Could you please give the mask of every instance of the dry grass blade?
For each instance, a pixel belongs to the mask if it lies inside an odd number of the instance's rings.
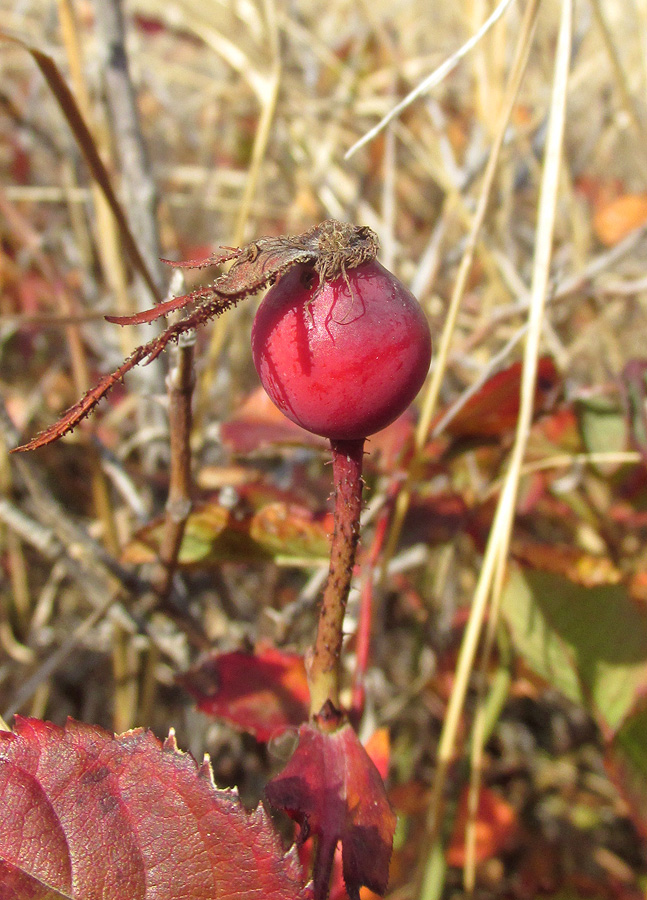
[[[376,137],[393,119],[398,117],[414,100],[441,82],[457,65],[464,56],[469,53],[489,30],[502,16],[513,0],[502,0],[477,32],[457,51],[440,66],[426,78],[385,116],[344,154],[346,159],[350,158],[356,151]]]
[[[275,114],[281,79],[282,68],[276,5],[274,0],[265,0],[263,20],[267,34],[267,43],[270,54],[270,61],[266,71],[257,70],[246,55],[236,45],[225,46],[223,35],[212,32],[212,46],[218,52],[249,81],[261,108],[260,116],[255,130],[250,163],[245,180],[245,185],[234,227],[233,244],[238,245],[243,243],[253,203],[259,184],[262,166],[267,150]],[[216,364],[225,340],[226,332],[232,325],[223,319],[215,326],[208,350],[207,363],[199,382],[196,401],[196,420],[200,420],[208,403],[208,394],[214,378]]]
[[[422,453],[437,404],[449,357],[450,349],[459,312],[472,266],[479,236],[488,208],[505,135],[526,67],[538,4],[537,0],[531,0],[526,8],[506,93],[495,131],[495,139],[489,155],[476,208],[454,285],[439,344],[436,351],[435,365],[423,398],[422,409],[415,436],[415,454],[408,471],[407,481],[399,494],[385,554],[384,568],[395,551],[406,513],[409,506],[412,486],[417,476],[418,461]]]
[[[97,150],[95,142],[76,101],[52,57],[25,41],[4,31],[0,31],[0,38],[15,43],[29,52],[38,66],[67,120],[92,174],[105,196],[118,225],[125,249],[133,265],[142,276],[153,297],[157,302],[161,299],[151,275],[143,259],[118,199],[112,187],[109,175]]]
[[[13,716],[23,708],[35,694],[40,686],[56,671],[79,644],[84,637],[88,635],[97,624],[110,610],[117,598],[109,595],[75,630],[38,668],[21,686],[12,700],[11,705],[3,712],[6,718]]]
[[[504,486],[495,515],[458,660],[454,686],[447,710],[438,749],[438,766],[433,786],[428,821],[428,828],[431,844],[437,841],[444,785],[454,752],[460,719],[488,602],[491,598],[496,606],[506,562],[522,464],[532,417],[542,321],[550,269],[564,128],[572,26],[572,5],[570,0],[563,0],[543,171],[539,197],[529,319],[529,327],[524,354],[521,389],[521,403],[514,445]],[[496,618],[495,610],[490,620],[492,624]]]

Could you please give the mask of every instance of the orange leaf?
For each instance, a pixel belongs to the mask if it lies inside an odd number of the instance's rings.
[[[613,246],[618,243],[633,230],[647,222],[647,194],[625,194],[598,207],[593,220],[593,229],[599,241],[606,246]]]
[[[365,745],[365,750],[375,766],[383,780],[387,778],[390,758],[390,737],[388,728],[379,728],[374,732]]]
[[[238,453],[244,454],[257,451],[278,444],[304,445],[324,448],[328,445],[325,439],[312,434],[286,418],[283,414],[273,403],[263,388],[259,386],[247,399],[235,415],[221,425],[221,436],[223,443]]]
[[[476,832],[476,844],[475,853],[476,863],[480,864],[503,850],[518,827],[516,812],[506,801],[489,788],[483,787],[480,792],[475,822]],[[451,840],[446,854],[448,866],[461,867],[465,864],[466,854],[465,840],[468,817],[468,804],[469,788],[465,787],[462,794]]]

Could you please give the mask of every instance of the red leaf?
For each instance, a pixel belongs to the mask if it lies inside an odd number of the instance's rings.
[[[388,729],[381,728],[375,731],[365,746],[366,751],[378,770],[381,777],[386,779],[390,754],[390,741]],[[347,893],[345,888],[342,867],[342,857],[341,848],[338,846],[335,852],[328,900],[347,900]],[[301,862],[305,871],[311,868],[314,860],[314,850],[309,842],[300,847],[299,854]],[[367,900],[366,895],[376,896],[365,887],[360,894],[361,900]]]
[[[351,727],[347,724],[333,734],[324,734],[311,724],[299,728],[299,745],[285,769],[267,785],[266,796],[273,805],[286,811],[301,827],[300,842],[305,841],[311,834],[319,837],[314,871],[315,899],[322,900],[326,897],[336,845],[341,840],[344,882],[352,900],[359,898],[359,887],[364,885],[381,894],[386,891],[396,818],[388,802],[381,777]]]
[[[445,429],[446,433],[455,437],[476,438],[497,437],[515,427],[518,415],[522,365],[517,362],[492,376],[474,396],[470,398]],[[543,357],[539,359],[535,397],[535,413],[544,411],[550,407],[555,398],[559,384],[559,377],[551,357]]]
[[[263,388],[259,386],[247,399],[235,415],[220,426],[222,442],[238,453],[244,454],[258,451],[276,444],[289,444],[304,445],[323,448],[328,446],[326,440],[307,431],[284,416],[271,400]]]
[[[410,406],[397,419],[384,429],[370,436],[366,446],[371,464],[377,467],[379,471],[391,473],[401,461],[405,452],[410,449],[414,438],[415,422],[413,410]]]
[[[234,792],[215,789],[208,762],[199,767],[191,757],[178,751],[172,735],[162,745],[152,733],[140,729],[115,737],[99,728],[69,720],[64,729],[38,720],[17,718],[14,733],[0,732],[0,794],[4,800],[0,824],[0,894],[2,900],[51,899],[55,897],[112,900],[162,900],[225,900],[263,896],[277,900],[295,900],[306,897],[295,853],[285,855],[262,807],[248,815]]]
[[[267,741],[291,727],[299,726],[308,719],[309,694],[303,658],[296,654],[283,653],[272,648],[256,654],[234,652],[211,656],[177,680],[194,697],[200,710],[210,715],[221,718],[242,729],[251,733],[260,741]]]

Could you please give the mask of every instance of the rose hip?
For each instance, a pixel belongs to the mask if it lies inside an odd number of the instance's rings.
[[[273,401],[286,416],[309,431],[336,440],[353,440],[365,437],[385,427],[406,409],[421,387],[428,370],[431,354],[431,338],[425,315],[412,293],[375,259],[350,270],[319,287],[318,277],[310,265],[295,266],[270,289],[257,312],[252,331],[252,349],[255,366],[265,389]]]

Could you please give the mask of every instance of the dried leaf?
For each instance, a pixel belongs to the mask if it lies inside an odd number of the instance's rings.
[[[265,449],[274,445],[289,444],[307,445],[323,449],[328,446],[327,441],[323,438],[308,432],[286,417],[273,403],[260,385],[247,399],[235,415],[221,425],[220,432],[222,441],[236,453],[245,454]]]
[[[492,376],[483,386],[462,408],[446,427],[445,433],[455,437],[472,438],[495,438],[515,428],[518,415],[522,366],[520,362],[516,362],[506,369]],[[560,386],[558,374],[554,363],[550,357],[542,357],[538,363],[537,379],[534,408],[536,414],[550,408],[554,401]]]
[[[608,556],[598,556],[582,551],[576,546],[553,542],[549,543],[536,540],[528,536],[519,535],[513,539],[511,549],[512,554],[516,560],[530,567],[563,576],[576,584],[588,587],[621,583],[622,573]]]
[[[218,565],[224,562],[261,562],[281,557],[283,561],[308,559],[317,562],[326,560],[329,553],[329,537],[331,525],[328,515],[317,516],[293,501],[291,495],[271,491],[253,484],[238,486],[237,501],[234,505],[221,503],[217,497],[196,505],[188,518],[177,561],[181,567]],[[158,518],[139,531],[135,539],[124,551],[124,561],[134,564],[151,562],[156,559],[163,535],[164,519]]]

